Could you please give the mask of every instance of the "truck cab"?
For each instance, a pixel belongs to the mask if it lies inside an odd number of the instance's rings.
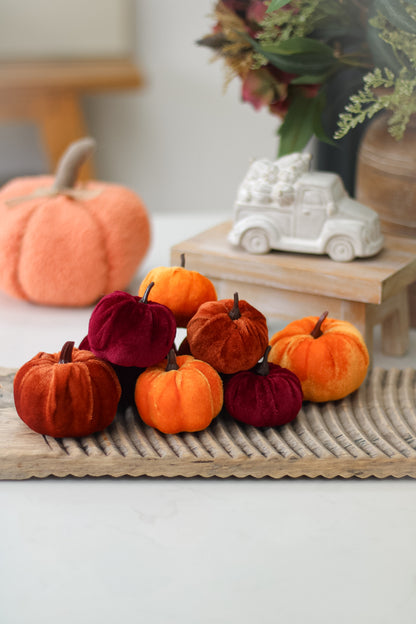
[[[294,154],[275,161],[254,161],[238,191],[233,214],[233,225],[228,237],[230,244],[242,246],[247,252],[257,254],[268,253],[271,249],[308,253],[327,254],[335,261],[349,261],[357,257],[371,256],[379,252],[383,245],[379,219],[376,212],[349,197],[339,176],[333,173],[308,171],[310,156],[303,154]]]

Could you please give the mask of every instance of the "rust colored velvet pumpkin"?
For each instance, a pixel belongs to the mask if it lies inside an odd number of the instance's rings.
[[[74,342],[66,342],[60,353],[52,354],[41,352],[27,362],[17,371],[14,381],[14,399],[17,412],[21,419],[32,429],[38,433],[55,437],[76,437],[89,435],[102,430],[108,426],[114,419],[121,393],[121,389],[116,374],[110,365],[96,357],[89,351],[74,349]]]
[[[114,364],[122,366],[143,368],[154,365],[166,357],[173,345],[176,333],[176,324],[172,312],[165,306],[147,299],[154,283],[150,283],[142,298],[120,291],[116,291],[102,298],[95,307],[90,318],[88,332],[88,341],[90,350],[97,356]]]
[[[225,387],[224,402],[226,409],[231,416],[244,423],[258,427],[283,425],[293,420],[299,412],[302,406],[303,396],[300,382],[296,375],[290,371],[267,361],[268,353],[272,347],[268,346],[262,361],[249,371],[242,371],[230,377]]]
[[[252,368],[262,356],[268,343],[268,329],[266,319],[263,314],[247,302],[243,300],[239,301],[238,293],[234,293],[234,299],[226,299],[202,304],[189,322],[187,328],[187,337],[192,355],[197,358],[206,361],[220,373],[231,374]]]
[[[365,379],[369,363],[369,354],[361,333],[350,322],[328,318],[325,312],[320,318],[313,316],[294,321],[282,330],[274,334],[270,341],[272,348],[269,355],[269,360],[294,372],[300,380],[305,400],[320,402],[341,399],[357,389]]]
[[[16,178],[7,183],[0,191],[0,289],[12,296],[45,305],[84,306],[94,303],[103,295],[127,286],[148,249],[150,241],[150,223],[144,203],[135,193],[123,186],[95,181],[80,184],[76,183],[78,169],[93,149],[94,142],[86,137],[71,145],[58,166],[56,176],[37,176]]]
[[[185,266],[185,258],[183,253],[181,256],[181,265],[173,267],[158,267],[151,270],[144,279],[141,284],[138,292],[139,296],[143,295],[149,283],[154,282],[155,286],[152,290],[152,296],[153,300],[166,305],[173,312],[178,327],[185,327],[191,318],[196,312],[201,304],[210,301],[217,301],[217,296],[215,287],[209,279],[197,271],[188,270]]]
[[[138,412],[145,423],[164,433],[171,434],[183,432],[193,432],[205,429],[220,412],[223,404],[223,387],[221,379],[217,372],[207,363],[196,359],[191,356],[175,356],[173,348],[168,355],[168,359],[144,371],[140,376],[136,384],[135,397]]]

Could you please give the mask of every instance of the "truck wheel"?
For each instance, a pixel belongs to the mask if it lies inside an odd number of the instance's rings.
[[[354,248],[351,242],[348,238],[339,236],[340,237],[335,237],[330,240],[327,246],[327,252],[331,259],[335,261],[342,262],[347,262],[353,260],[355,256]]]
[[[254,254],[264,254],[269,252],[271,248],[269,242],[267,234],[263,229],[259,228],[251,228],[246,231],[242,237],[241,242],[242,247],[248,252]]]

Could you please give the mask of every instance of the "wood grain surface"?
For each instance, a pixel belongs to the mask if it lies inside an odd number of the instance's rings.
[[[296,420],[279,428],[256,428],[238,423],[223,411],[203,432],[165,435],[145,425],[134,408],[118,413],[114,423],[103,432],[80,439],[56,439],[33,432],[19,418],[13,405],[12,386],[14,371],[0,368],[0,479],[26,479],[32,477],[98,476],[207,477],[303,477],[379,477],[416,477],[416,371],[412,369],[399,370],[375,368],[359,390],[341,401],[319,404],[305,403]]]

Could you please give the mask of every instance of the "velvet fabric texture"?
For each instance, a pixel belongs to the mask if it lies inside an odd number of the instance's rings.
[[[135,404],[134,397],[135,386],[139,375],[143,372],[144,368],[135,367],[133,366],[129,367],[108,363],[112,367],[116,374],[121,387],[121,395],[118,406],[120,409],[124,409]],[[87,335],[81,342],[78,348],[81,349],[91,351]]]
[[[38,433],[55,437],[77,437],[89,435],[106,428],[114,419],[121,393],[121,389],[116,374],[110,365],[96,357],[89,351],[73,349],[70,356],[70,360],[60,363],[60,359],[66,346],[74,343],[66,343],[61,353],[50,354],[41,352],[27,362],[17,371],[14,381],[14,399],[17,412],[21,419],[32,429]]]
[[[171,434],[204,430],[220,412],[223,404],[223,387],[221,378],[215,370],[207,363],[197,360],[191,356],[176,356],[177,369],[166,370],[168,364],[167,360],[156,366],[146,369],[137,380],[135,398],[138,411],[144,422],[164,433]]]
[[[295,419],[302,406],[303,396],[300,381],[291,371],[274,364],[269,364],[269,372],[264,375],[256,373],[256,369],[240,372],[229,378],[225,387],[224,400],[225,408],[232,417],[244,423],[258,427],[273,427],[285,424]]]
[[[197,311],[200,305],[208,301],[217,301],[217,296],[215,288],[211,281],[200,273],[196,271],[189,270],[184,267],[176,266],[178,267],[158,267],[150,271],[144,279],[141,284],[138,292],[139,296],[143,295],[150,282],[156,283],[152,289],[152,299],[167,306],[173,312],[178,327],[184,328],[192,317]]]
[[[88,338],[90,349],[95,355],[116,365],[142,368],[155,365],[166,357],[174,342],[176,331],[176,323],[172,312],[164,305],[151,301],[144,302],[140,298],[121,291],[116,291],[101,299],[95,307],[90,318],[88,332]]]
[[[230,317],[230,313],[235,307],[235,300],[229,299],[225,299],[214,302],[208,302],[201,305],[197,312],[188,323],[187,334],[190,350],[193,356],[209,363],[220,373],[231,374],[252,368],[262,356],[268,343],[268,329],[266,319],[263,314],[244,300],[237,302],[240,316],[234,319]]]
[[[287,327],[273,335],[270,341],[272,348],[269,355],[269,361],[287,368],[294,372],[301,382],[305,400],[316,402],[322,402],[341,399],[351,393],[359,387],[365,379],[369,363],[369,354],[361,333],[350,323],[346,321],[327,318],[323,321],[321,328],[322,334],[316,338],[311,335],[318,321],[318,317],[312,316],[291,322]]]
[[[148,249],[150,241],[150,223],[144,204],[136,194],[122,186],[93,182],[74,187],[98,192],[95,197],[79,200],[61,194],[51,197],[24,199],[14,205],[7,205],[6,201],[28,196],[37,189],[52,187],[54,180],[53,176],[35,176],[13,179],[0,190],[0,289],[12,296],[44,305],[73,306],[86,306],[94,303],[103,295],[127,286]]]

